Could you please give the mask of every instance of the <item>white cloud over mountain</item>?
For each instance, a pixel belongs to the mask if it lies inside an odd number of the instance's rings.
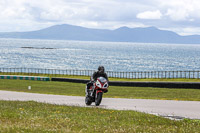
[[[141,1],[133,0],[100,0],[34,0],[0,0],[0,31],[26,31],[35,30],[57,24],[61,24],[65,23],[89,27],[94,28],[107,28],[112,29],[117,28],[121,26],[136,27],[141,27],[154,26],[163,29],[173,29],[173,31],[183,34],[200,34],[200,31],[194,30],[200,28],[199,20],[200,22],[200,1],[198,0],[156,0],[139,0]],[[191,29],[189,30],[180,30],[182,29]]]
[[[142,19],[161,19],[162,15],[160,11],[158,10],[154,11],[147,11],[137,14],[137,18]]]

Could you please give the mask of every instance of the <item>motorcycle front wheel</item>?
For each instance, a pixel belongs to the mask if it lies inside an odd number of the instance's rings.
[[[97,93],[97,95],[95,99],[95,105],[98,106],[100,105],[102,99],[103,93],[104,92],[101,92]]]

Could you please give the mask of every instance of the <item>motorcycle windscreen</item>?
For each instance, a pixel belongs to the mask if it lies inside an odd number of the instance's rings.
[[[107,82],[107,80],[103,77],[99,77],[100,82],[103,83]]]

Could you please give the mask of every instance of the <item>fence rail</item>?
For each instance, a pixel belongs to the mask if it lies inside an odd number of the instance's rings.
[[[108,77],[119,78],[137,79],[154,78],[182,78],[195,79],[199,79],[200,77],[200,71],[152,71],[134,72],[121,72],[107,71]],[[53,69],[49,69],[31,68],[0,68],[0,73],[3,74],[23,74],[36,75],[40,74],[53,75],[66,75],[83,76],[91,76],[94,72],[96,70],[71,70]]]

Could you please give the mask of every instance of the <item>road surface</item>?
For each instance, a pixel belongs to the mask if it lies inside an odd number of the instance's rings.
[[[109,109],[124,110],[133,110],[146,113],[153,114],[165,117],[179,119],[185,118],[194,119],[200,119],[200,102],[198,101],[182,101],[166,100],[162,100],[132,99],[112,98],[103,98],[102,101],[101,105],[98,107],[103,108]],[[77,106],[86,107],[85,102],[84,104],[85,97],[75,96],[51,95],[46,94],[26,93],[22,92],[0,91],[0,100],[11,100],[28,101],[32,100],[33,101],[49,103],[53,104],[64,105]],[[94,106],[94,104],[91,105]]]

